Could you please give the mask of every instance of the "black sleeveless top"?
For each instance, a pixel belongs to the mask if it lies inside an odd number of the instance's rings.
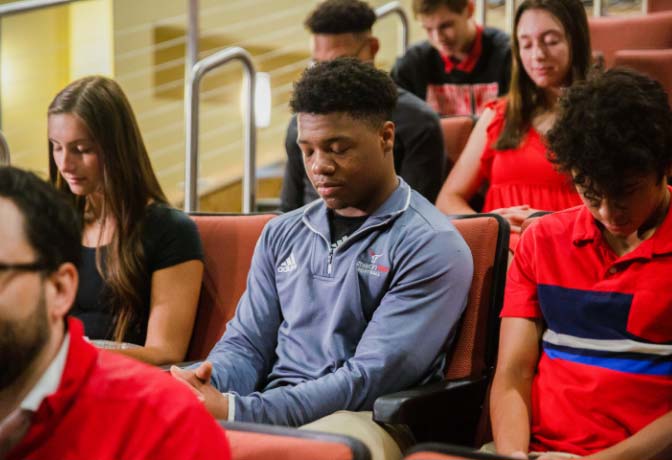
[[[196,225],[189,217],[180,211],[163,204],[154,203],[148,206],[144,220],[143,237],[142,241],[147,269],[147,276],[141,296],[144,300],[140,318],[135,324],[131,324],[123,341],[141,345],[145,343],[149,313],[151,289],[151,279],[153,272],[190,260],[203,260],[203,250]],[[79,269],[79,285],[74,305],[70,314],[84,322],[85,335],[91,339],[100,339],[113,340],[115,317],[109,301],[109,292],[104,281],[96,269],[95,257],[96,249],[82,246],[82,258]],[[103,262],[106,248],[102,247]]]

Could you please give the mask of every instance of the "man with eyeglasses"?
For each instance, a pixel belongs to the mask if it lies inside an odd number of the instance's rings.
[[[391,118],[395,125],[394,163],[395,171],[412,187],[433,203],[445,178],[445,159],[442,134],[437,115],[421,100],[409,92],[399,88],[397,102]],[[304,23],[310,34],[312,63],[331,60],[341,57],[353,57],[372,64],[380,46],[379,40],[372,33],[372,27],[376,20],[376,14],[368,4],[359,0],[326,0],[318,5]],[[284,212],[290,211],[318,199],[318,195],[307,177],[300,149],[296,142],[297,136],[297,119],[293,116],[288,127],[285,142],[287,161],[281,195],[281,207]]]
[[[81,248],[81,227],[75,212],[53,188],[33,174],[9,167],[0,167],[0,460],[28,459],[35,460],[60,458],[77,459],[230,459],[229,448],[223,431],[189,390],[160,371],[122,356],[97,350],[84,339],[82,323],[67,316],[76,293],[78,281],[77,267]]]

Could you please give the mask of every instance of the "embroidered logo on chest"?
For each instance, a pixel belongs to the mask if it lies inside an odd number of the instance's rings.
[[[356,264],[357,271],[362,274],[373,276],[381,276],[381,273],[385,273],[389,272],[389,267],[378,263],[380,258],[384,256],[384,253],[377,253],[373,248],[369,248],[366,255],[362,255]]]
[[[284,261],[281,263],[277,270],[279,273],[283,273],[290,272],[297,269],[298,267],[294,256],[292,252],[289,257]]]

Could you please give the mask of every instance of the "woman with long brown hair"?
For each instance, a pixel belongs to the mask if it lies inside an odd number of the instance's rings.
[[[75,81],[59,92],[49,106],[48,121],[50,181],[59,189],[67,193],[83,217],[82,263],[79,271],[80,283],[75,304],[71,313],[83,321],[86,335],[93,340],[111,340],[139,345],[139,347],[123,347],[120,352],[150,363],[159,364],[184,360],[195,316],[203,270],[201,243],[195,225],[186,215],[170,207],[154,173],[132,109],[120,86],[109,78],[93,76]]]
[[[489,184],[482,211],[498,213],[508,220],[512,229],[512,247],[514,247],[522,221],[536,210],[554,211],[578,205],[581,201],[568,176],[557,172],[547,158],[547,150],[544,136],[554,123],[558,98],[563,89],[575,82],[586,78],[591,62],[591,49],[586,13],[580,0],[524,0],[518,8],[514,21],[512,78],[508,95],[489,105],[476,124],[465,148],[446,181],[437,201],[437,207],[448,214],[462,214],[475,212],[468,203],[486,180]]]

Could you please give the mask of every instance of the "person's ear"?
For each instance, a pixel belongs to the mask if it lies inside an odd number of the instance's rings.
[[[393,154],[394,141],[395,135],[395,124],[391,121],[386,121],[383,125],[380,132],[380,138],[382,150],[386,154],[388,153]]]
[[[475,5],[473,0],[469,0],[465,8],[466,8],[467,12],[467,17],[468,19],[472,18],[475,11]]]
[[[371,60],[374,60],[380,48],[380,43],[378,38],[372,36],[368,38],[369,42],[369,48],[371,56]]]
[[[78,272],[74,264],[68,262],[60,265],[59,268],[47,276],[47,304],[50,316],[55,320],[61,320],[67,314],[74,302],[78,286]]]

